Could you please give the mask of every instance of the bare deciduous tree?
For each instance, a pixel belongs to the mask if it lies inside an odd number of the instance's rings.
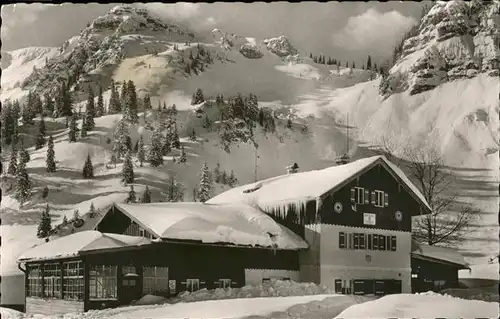
[[[473,222],[478,217],[478,210],[469,205],[457,203],[457,195],[450,192],[454,179],[452,175],[446,171],[443,157],[436,147],[429,146],[417,147],[411,147],[409,141],[403,143],[396,141],[394,137],[383,137],[378,152],[386,157],[392,162],[409,173],[409,176],[418,187],[429,204],[432,210],[431,214],[416,218],[413,222],[413,238],[419,242],[431,245],[454,246],[463,242],[470,230]],[[395,153],[400,155],[403,159],[396,157]]]

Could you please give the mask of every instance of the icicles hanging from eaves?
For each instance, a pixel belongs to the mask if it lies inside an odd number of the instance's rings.
[[[298,224],[304,224],[306,219],[307,203],[312,199],[306,198],[292,201],[283,201],[275,203],[267,203],[259,205],[262,210],[268,214],[272,215],[279,219],[284,220],[291,221]]]

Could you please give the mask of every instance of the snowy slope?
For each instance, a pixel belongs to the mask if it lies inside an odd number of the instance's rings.
[[[58,48],[52,47],[30,47],[11,51],[6,51],[2,52],[2,63],[1,90],[0,99],[3,101],[7,99],[15,100],[28,93],[22,90],[20,86],[25,79],[38,69],[42,68],[46,63],[46,59],[50,59],[59,54]]]

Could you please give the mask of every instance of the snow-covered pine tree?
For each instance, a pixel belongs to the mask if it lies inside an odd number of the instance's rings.
[[[135,154],[137,154],[139,146],[139,141],[138,139],[134,145],[132,153],[133,152]]]
[[[24,125],[28,126],[33,124],[33,120],[32,111],[30,110],[30,106],[27,101],[27,103],[23,105],[22,112],[22,119],[23,125]]]
[[[10,155],[10,160],[7,172],[8,174],[13,176],[17,174],[17,157],[18,153],[16,148],[13,144]]]
[[[205,202],[211,197],[210,192],[211,194],[212,182],[210,178],[210,174],[207,162],[205,161],[201,169],[200,180],[200,182],[197,196],[200,202]]]
[[[151,137],[151,144],[149,149],[148,158],[149,163],[154,167],[157,167],[163,164],[163,147],[162,143],[163,137],[158,127],[157,129],[155,129]]]
[[[225,185],[228,184],[228,177],[226,171],[224,170],[220,176],[220,183]]]
[[[210,131],[212,126],[212,123],[206,114],[203,119],[203,123],[202,126]]]
[[[366,66],[367,71],[368,70],[371,70],[372,66],[371,57],[372,56],[368,55]]]
[[[233,170],[232,169],[228,178],[228,182],[229,186],[233,187],[237,185],[238,183],[238,181],[235,175]]]
[[[180,149],[181,144],[180,143],[180,139],[178,133],[177,126],[175,123],[172,136],[172,148],[179,149]]]
[[[41,116],[38,129],[38,133],[35,142],[35,149],[37,150],[41,148],[45,145],[45,123],[43,117],[44,116]]]
[[[14,121],[18,121],[13,117],[12,106],[12,104],[8,101],[6,101],[3,105],[2,109],[1,110],[1,135],[3,140],[5,144],[10,145],[12,142],[12,136],[14,131],[14,127],[15,125]]]
[[[129,80],[127,84],[126,94],[125,99],[125,106],[124,117],[129,123],[136,124],[138,123],[138,118],[137,109],[138,111],[137,102],[137,98],[136,89],[134,84],[133,81]]]
[[[133,185],[130,185],[130,189],[128,193],[128,196],[126,200],[127,203],[136,203],[136,193],[134,189]]]
[[[151,203],[151,194],[148,186],[146,184],[146,187],[141,197],[141,203]]]
[[[145,153],[143,137],[141,134],[140,138],[137,143],[137,150],[136,154],[140,164],[140,167],[143,167],[143,164],[145,160]]]
[[[192,141],[196,141],[197,139],[196,133],[194,128],[193,128],[191,133],[189,137],[190,140]]]
[[[46,160],[46,166],[47,172],[55,172],[56,170],[55,153],[54,148],[54,144],[52,135],[49,136],[48,144]]]
[[[73,222],[79,220],[81,218],[79,212],[78,208],[77,210],[76,208],[74,211],[72,220]]]
[[[169,202],[178,202],[183,201],[184,197],[184,189],[182,184],[175,179],[173,175],[171,175],[167,183],[166,190],[166,201]]]
[[[86,121],[84,120],[82,120],[80,133],[80,137],[83,138],[87,137],[87,128]]]
[[[260,126],[263,127],[264,127],[264,122],[265,116],[263,108],[260,108],[259,110],[258,121]]]
[[[194,105],[199,104],[205,101],[205,99],[202,91],[201,88],[198,88],[194,94],[193,96],[193,100],[191,104]]]
[[[184,146],[181,146],[181,150],[179,158],[179,163],[186,163],[187,161],[187,157],[186,153],[184,149]]]
[[[71,116],[69,128],[69,142],[76,142],[76,138],[77,130],[78,130],[76,120],[76,116],[72,115],[74,116]]]
[[[144,95],[143,100],[143,106],[144,110],[147,110],[152,108],[151,103],[151,102],[149,94],[145,94],[147,95]]]
[[[83,170],[82,171],[82,175],[84,179],[91,179],[94,177],[93,166],[90,155],[89,153],[84,164]]]
[[[176,117],[178,113],[177,109],[176,104],[173,104],[170,109],[171,113],[171,114],[174,118]]]
[[[92,89],[89,84],[88,91],[88,97],[86,105],[86,111],[84,121],[87,131],[92,131],[95,127],[94,116],[95,118],[96,113],[94,99],[94,93]]]
[[[254,94],[250,93],[247,100],[246,101],[246,117],[252,121],[253,122],[257,122],[259,118],[259,110],[257,96]]]
[[[214,169],[213,174],[215,183],[220,183],[221,173],[220,163],[218,161]]]
[[[109,102],[108,112],[111,114],[115,114],[120,112],[121,110],[121,104],[118,92],[114,81],[111,81],[111,92]]]
[[[50,95],[47,93],[45,93],[44,96],[44,103],[43,107],[44,111],[44,114],[48,116],[53,116],[54,112],[54,102]]]
[[[37,232],[37,237],[40,238],[44,238],[48,237],[52,228],[51,221],[49,204],[46,204],[45,210],[42,213],[40,221],[38,225]]]
[[[63,216],[62,224],[61,222],[62,226],[66,226],[68,224],[68,220],[66,215]]]
[[[129,184],[134,182],[134,173],[132,160],[130,151],[126,153],[122,169],[122,180],[125,184]]]
[[[130,135],[126,135],[125,142],[126,147],[127,151],[128,151],[132,152],[133,150],[132,145],[132,141]]]
[[[16,186],[15,193],[14,197],[22,204],[30,198],[32,185],[26,168],[26,162],[20,160],[17,168],[16,177]]]
[[[127,136],[129,136],[129,126],[127,122],[123,117],[117,124],[114,134],[114,141],[113,150],[116,155],[118,159],[123,157],[126,153],[129,148],[127,142]]]
[[[24,144],[23,140],[21,140],[20,151],[19,157],[19,161],[26,164],[27,163],[30,161],[30,155],[28,151],[24,148]],[[18,166],[19,168],[19,165]]]
[[[103,94],[102,86],[99,86],[98,97],[97,106],[95,112],[95,117],[100,117],[104,115],[105,113],[104,105]]]
[[[61,101],[62,105],[61,106],[61,116],[72,116],[73,114],[72,108],[73,100],[69,89],[69,85],[66,85],[64,81],[63,81],[61,85],[61,94],[62,92]]]
[[[120,103],[123,107],[122,110],[124,114],[126,112],[125,107],[126,109],[126,100],[128,85],[127,87],[127,82],[124,80],[121,86],[120,99]]]

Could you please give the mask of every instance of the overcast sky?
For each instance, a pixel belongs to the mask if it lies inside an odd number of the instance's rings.
[[[215,3],[211,4],[185,3],[170,4],[150,3],[146,4],[153,12],[203,34],[217,28],[240,35],[255,37],[259,39],[285,34],[303,54],[313,53],[329,55],[342,60],[364,61],[367,54],[371,54],[375,60],[381,61],[391,57],[393,46],[410,27],[417,23],[422,3],[410,1],[390,1],[385,3],[377,2],[338,2],[322,3],[314,2],[290,3],[286,2],[264,3]],[[2,6],[2,50],[11,50],[31,46],[60,46],[64,41],[80,32],[88,22],[105,13],[116,4],[65,4],[59,5],[37,4],[18,4]]]

